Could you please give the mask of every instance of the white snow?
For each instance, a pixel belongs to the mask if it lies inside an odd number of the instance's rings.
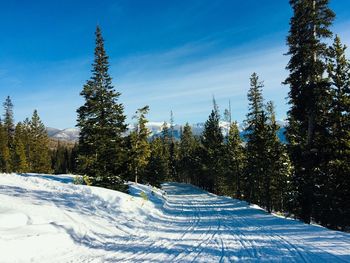
[[[309,225],[271,215],[259,208],[237,200],[211,194],[190,185],[171,183],[164,184],[162,190],[143,185],[130,184],[131,195],[105,189],[72,184],[73,175],[54,176],[31,174],[26,175],[0,174],[0,262],[189,262],[350,262],[350,234],[328,230],[322,227]],[[148,197],[148,199],[139,197],[143,191]]]

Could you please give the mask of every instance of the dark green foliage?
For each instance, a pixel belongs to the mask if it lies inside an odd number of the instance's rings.
[[[20,121],[15,128],[13,117],[13,105],[9,96],[7,97],[4,106],[4,123],[0,122],[0,168],[2,172],[14,172],[23,173],[27,172],[46,173],[51,172],[50,165],[50,161],[48,141],[48,137],[45,126],[42,123],[36,110],[34,112],[31,120],[27,119],[22,123]]]
[[[94,185],[102,186],[115,189],[119,189],[123,187],[122,177],[125,172],[126,163],[125,148],[124,141],[122,135],[126,130],[124,110],[123,105],[117,102],[120,95],[113,87],[111,78],[108,72],[109,68],[108,56],[106,54],[100,28],[96,28],[96,40],[95,57],[92,72],[92,76],[85,85],[81,93],[85,101],[84,105],[77,110],[78,114],[77,126],[81,129],[79,140],[79,152],[78,159],[80,172],[89,176]]]
[[[37,173],[51,173],[51,164],[49,150],[49,140],[46,129],[44,125],[41,121],[36,109],[35,109],[29,124],[29,139],[30,137],[29,146],[29,156],[28,156],[30,171]]]
[[[70,169],[71,157],[71,149],[67,148],[69,147],[62,145],[59,141],[56,149],[52,151],[51,155],[52,163],[52,168],[55,174],[65,174],[74,172]]]
[[[204,129],[201,140],[203,147],[202,155],[203,175],[202,173],[203,178],[201,179],[204,188],[212,192],[219,193],[223,191],[224,185],[222,180],[224,176],[223,171],[223,152],[224,139],[220,125],[220,117],[218,107],[214,98],[213,100],[213,109],[208,119],[205,124]]]
[[[151,152],[148,164],[147,165],[145,173],[145,179],[144,181],[149,183],[152,185],[156,186],[160,186],[161,183],[166,181],[167,175],[169,171],[168,162],[169,164],[168,152],[165,150],[168,149],[164,147],[164,143],[162,139],[160,138],[156,138],[150,142],[150,150]]]
[[[328,133],[323,140],[326,150],[328,150],[324,166],[322,167],[325,172],[325,176],[321,177],[317,182],[319,186],[316,192],[315,203],[315,220],[328,227],[339,229],[345,229],[350,226],[350,206],[348,200],[350,200],[350,170],[349,166],[350,162],[350,64],[345,55],[346,48],[341,42],[340,38],[336,36],[333,45],[329,48],[327,64],[330,83],[330,93],[332,97],[332,101],[330,105],[326,120],[323,124],[328,127]]]
[[[286,212],[286,204],[289,197],[288,193],[289,187],[288,181],[291,173],[291,166],[285,145],[282,144],[277,135],[278,131],[280,128],[276,122],[274,106],[271,101],[266,104],[267,122],[267,132],[266,137],[267,143],[267,149],[265,154],[265,158],[267,170],[263,184],[263,191],[262,206],[266,208],[269,211],[277,211]]]
[[[266,121],[266,114],[264,111],[262,92],[263,83],[259,81],[257,74],[253,73],[250,79],[250,88],[248,94],[249,106],[249,110],[247,115],[245,132],[247,141],[246,152],[247,150],[247,164],[245,174],[245,179],[244,198],[250,202],[259,203],[262,184],[262,180],[267,172],[267,168],[265,165],[265,156],[267,148],[266,135],[267,130]]]
[[[12,148],[13,144],[13,139],[15,131],[15,127],[13,113],[13,104],[10,97],[8,95],[3,105],[4,107],[4,116],[3,125],[7,134],[8,141],[8,145],[10,149]]]
[[[139,176],[144,176],[145,170],[148,163],[149,159],[151,153],[149,144],[148,139],[150,133],[146,125],[148,121],[147,120],[145,115],[148,113],[150,107],[146,106],[141,108],[136,111],[136,115],[134,116],[137,120],[134,130],[130,133],[129,138],[130,148],[128,152],[128,165],[129,171],[135,178],[135,183],[138,183]]]
[[[264,207],[269,212],[273,210],[278,211],[285,211],[287,198],[288,178],[290,174],[291,168],[288,157],[285,150],[285,146],[279,140],[277,134],[279,127],[276,122],[275,117],[274,107],[272,102],[268,102],[265,107],[263,102],[262,89],[264,85],[260,82],[256,73],[251,76],[251,86],[248,93],[249,107],[246,123],[246,135],[247,139],[246,154],[246,161],[244,186],[244,199]]]
[[[178,145],[176,141],[175,142],[174,131],[174,118],[173,113],[171,110],[170,119],[170,131],[169,154],[169,162],[170,176],[171,180],[179,181],[177,170],[178,150]]]
[[[234,197],[238,199],[242,199],[243,175],[245,167],[245,150],[243,146],[243,142],[240,136],[238,126],[236,122],[231,123],[227,140],[225,147],[226,157],[225,155],[226,177],[227,181],[225,183],[227,188],[225,193]]]
[[[163,149],[162,150],[164,157],[165,161],[166,159],[166,164],[164,172],[165,172],[164,175],[165,181],[172,181],[173,179],[171,175],[171,168],[170,159],[171,161],[170,154],[170,145],[173,143],[172,138],[171,132],[169,128],[168,129],[168,125],[165,121],[162,126],[161,137],[162,147]]]
[[[12,161],[13,172],[14,171],[20,173],[24,173],[29,171],[29,164],[27,159],[25,146],[24,139],[24,128],[21,122],[16,125],[13,144]]]
[[[10,160],[11,162],[10,155],[10,151],[8,145],[8,136],[7,131],[3,125],[2,121],[0,119],[0,171],[3,172],[9,172],[11,171],[10,166]]]
[[[201,167],[199,152],[200,154],[200,141],[192,135],[192,131],[190,126],[187,122],[183,128],[179,145],[179,150],[178,171],[179,181],[182,182],[191,183],[196,185],[200,185],[200,181],[199,181],[201,169],[200,171],[200,165]]]
[[[291,108],[288,113],[289,126],[287,128],[287,138],[289,142],[289,151],[294,168],[293,183],[296,196],[294,213],[305,222],[309,223],[314,212],[315,196],[315,185],[317,180],[324,176],[322,165],[326,157],[327,151],[323,146],[324,136],[327,136],[327,128],[324,124],[328,105],[330,102],[330,95],[328,91],[329,85],[328,81],[324,77],[326,66],[324,59],[327,54],[327,45],[322,41],[332,35],[331,31],[328,29],[332,22],[335,14],[328,8],[328,0],[291,0],[290,3],[292,7],[294,14],[290,22],[291,27],[288,38],[289,52],[290,60],[287,67],[290,73],[285,82],[290,86],[289,101]]]

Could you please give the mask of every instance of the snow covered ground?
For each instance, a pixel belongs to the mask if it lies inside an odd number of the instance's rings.
[[[130,184],[131,195],[95,187],[90,187],[71,184],[72,176],[68,175],[55,176],[30,174],[26,175],[10,175],[0,174],[0,262],[189,262],[323,262],[350,262],[350,234],[327,230],[321,227],[306,225],[293,220],[289,220],[270,215],[257,207],[251,206],[244,202],[211,194],[189,185],[172,183],[164,184],[162,190],[146,186]],[[148,196],[148,200],[139,197],[143,191]]]

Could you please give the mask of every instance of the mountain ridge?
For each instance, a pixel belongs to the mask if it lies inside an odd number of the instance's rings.
[[[53,139],[64,141],[77,142],[79,138],[79,128],[74,127],[74,128],[59,129],[51,127],[47,127],[48,136]],[[147,123],[147,126],[150,131],[150,137],[156,137],[160,135],[164,122],[159,122],[151,121]],[[194,135],[199,136],[203,132],[205,123],[203,121],[198,123],[190,124],[192,131]],[[278,134],[278,136],[282,142],[286,143],[286,139],[284,135],[285,129],[287,122],[285,121],[276,121],[280,127]],[[174,126],[174,135],[176,139],[180,139],[181,130],[184,125],[176,124]],[[222,129],[223,134],[227,135],[229,128],[229,122],[220,121],[220,126]],[[245,133],[244,130],[245,126],[244,123],[238,123],[240,134],[243,139]],[[132,130],[134,126],[133,124],[128,124],[128,131]],[[166,124],[170,127],[169,123]]]

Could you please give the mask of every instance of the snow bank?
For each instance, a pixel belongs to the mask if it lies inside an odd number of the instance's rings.
[[[225,262],[243,261],[250,262],[350,262],[350,235],[320,227],[306,225],[296,221],[283,219],[269,214],[244,202],[211,194],[190,185],[174,183],[165,183],[161,189],[139,184],[129,183],[130,194],[123,193],[106,189],[72,184],[74,175],[0,174],[0,262]]]

